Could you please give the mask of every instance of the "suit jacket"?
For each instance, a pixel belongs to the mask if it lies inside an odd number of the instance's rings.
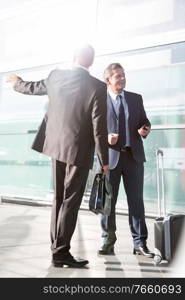
[[[106,86],[103,82],[93,77],[84,69],[78,67],[71,70],[55,70],[50,73],[47,79],[36,82],[19,81],[15,84],[14,89],[19,92],[31,95],[48,95],[49,99],[49,106],[45,117],[42,122],[34,141],[32,148],[37,151],[41,152],[57,160],[80,167],[91,168],[93,164],[95,145],[102,164],[107,166],[108,162],[107,122],[106,118],[107,110],[106,96],[107,98]]]
[[[137,162],[142,162],[146,161],[145,158],[143,143],[142,139],[138,132],[138,129],[145,124],[151,127],[151,125],[146,115],[143,104],[142,96],[138,94],[126,91],[124,91],[126,101],[128,106],[129,114],[128,124],[130,136],[130,145],[132,149],[132,153],[134,158]],[[107,117],[108,133],[113,133],[117,132],[118,125],[117,124],[117,120],[110,97],[108,95],[107,100]],[[114,169],[117,165],[120,155],[120,151],[117,151],[109,147],[109,165],[110,169]]]

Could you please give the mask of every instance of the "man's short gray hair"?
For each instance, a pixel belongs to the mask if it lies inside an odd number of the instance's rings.
[[[109,78],[111,76],[112,76],[113,71],[112,73],[112,71],[118,69],[123,69],[123,68],[120,63],[111,63],[111,65],[110,63],[104,71],[104,78],[105,80]]]

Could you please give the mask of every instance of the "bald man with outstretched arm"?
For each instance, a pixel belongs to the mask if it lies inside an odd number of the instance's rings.
[[[76,51],[74,55],[74,66],[72,69],[62,70],[57,69],[51,72],[47,79],[35,82],[28,81],[24,81],[16,75],[12,75],[8,77],[7,81],[13,84],[14,90],[21,93],[29,95],[48,95],[49,99],[49,104],[47,112],[34,141],[32,148],[52,158],[53,164],[54,186],[54,199],[52,207],[51,226],[51,240],[52,262],[54,266],[59,267],[66,265],[70,267],[77,268],[82,267],[88,264],[88,260],[80,259],[75,259],[70,252],[70,247],[71,239],[75,229],[79,209],[85,188],[89,170],[93,164],[95,147],[100,160],[105,174],[108,172],[108,152],[107,129],[107,123],[106,119],[107,109],[106,99],[107,95],[106,86],[103,82],[90,75],[88,69],[93,64],[94,56],[94,50],[90,45],[86,45]]]

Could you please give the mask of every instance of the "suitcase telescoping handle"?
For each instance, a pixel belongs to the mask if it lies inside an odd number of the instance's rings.
[[[157,149],[156,152],[157,171],[157,185],[158,203],[158,213],[159,217],[165,216],[166,214],[166,207],[165,198],[164,181],[164,159],[163,161],[164,154],[162,150],[161,149]]]

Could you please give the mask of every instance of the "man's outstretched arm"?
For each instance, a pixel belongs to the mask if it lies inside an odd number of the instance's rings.
[[[6,81],[12,84],[14,90],[20,93],[28,95],[47,95],[46,80],[34,81],[36,82],[29,81],[25,81],[20,77],[16,75],[12,74],[13,75],[8,76]]]

